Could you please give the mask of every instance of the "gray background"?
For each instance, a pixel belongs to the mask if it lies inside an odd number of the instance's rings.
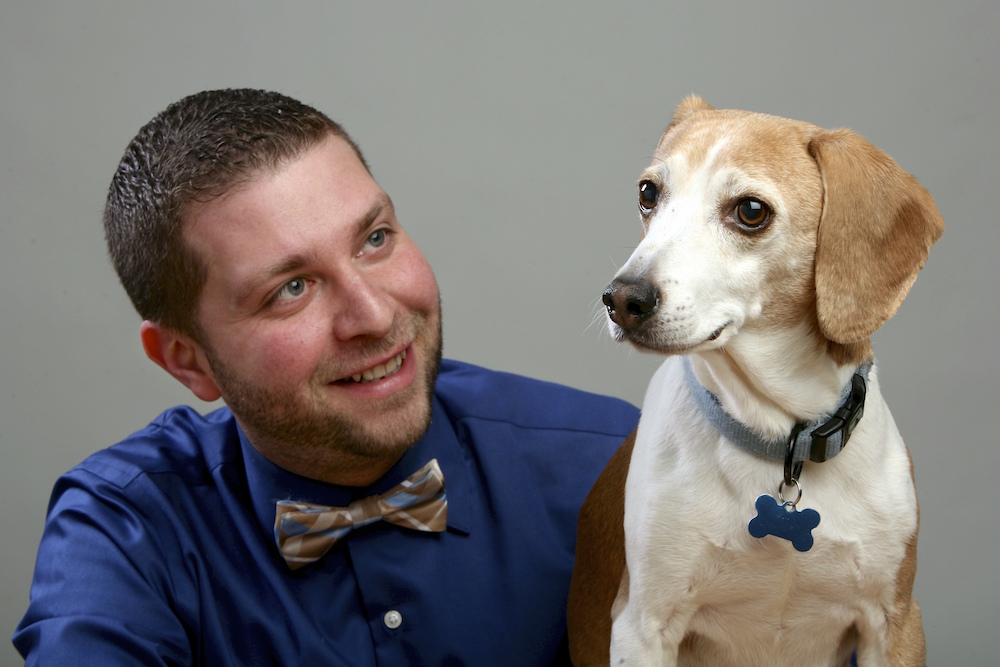
[[[995,665],[1000,652],[999,485],[997,310],[1000,126],[1000,2],[980,2],[594,3],[282,3],[60,3],[6,1],[0,11],[0,494],[3,538],[0,542],[0,635],[9,636],[23,611],[49,491],[58,474],[149,421],[169,405],[198,400],[142,356],[136,317],[107,262],[99,220],[107,184],[125,145],[144,122],[181,96],[204,88],[248,86],[276,89],[311,103],[345,124],[364,149],[373,171],[436,270],[444,298],[446,355],[639,401],[657,360],[615,345],[604,331],[598,294],[638,239],[635,180],[680,98],[696,91],[716,106],[745,108],[858,130],[889,153],[933,193],[949,226],[899,314],[874,338],[884,391],[914,457],[923,520],[916,591],[923,607],[931,665]],[[0,664],[19,664],[10,644],[0,641]]]

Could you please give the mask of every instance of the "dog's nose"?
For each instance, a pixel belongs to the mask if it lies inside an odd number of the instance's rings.
[[[656,311],[659,300],[659,294],[655,287],[645,280],[630,280],[616,279],[607,286],[602,295],[602,301],[607,308],[609,317],[617,324],[625,329],[633,329],[639,327],[651,315]]]

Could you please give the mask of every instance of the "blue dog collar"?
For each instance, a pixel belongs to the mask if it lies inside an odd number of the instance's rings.
[[[699,383],[694,374],[690,359],[685,356],[684,364],[688,387],[701,411],[717,430],[729,440],[746,450],[760,456],[785,462],[785,482],[790,485],[796,479],[804,461],[824,462],[840,453],[846,445],[852,432],[863,415],[867,383],[872,362],[865,362],[857,370],[848,384],[842,390],[840,407],[832,414],[813,422],[796,424],[787,439],[767,440],[730,416],[723,408],[718,398]]]

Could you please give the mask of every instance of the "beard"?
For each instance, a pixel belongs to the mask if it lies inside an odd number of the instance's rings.
[[[263,383],[240,375],[233,366],[221,359],[209,345],[203,343],[203,349],[221,395],[254,447],[275,464],[301,475],[316,479],[330,478],[330,471],[363,470],[372,465],[397,460],[427,432],[431,418],[434,386],[439,372],[442,355],[441,320],[414,315],[416,359],[412,363],[422,363],[412,386],[376,404],[377,419],[370,419],[352,410],[331,406],[327,400],[327,379],[335,376],[332,364],[320,364],[310,377],[308,398],[303,398],[296,388],[273,388]],[[374,358],[394,348],[397,335],[365,345],[356,351],[364,358]]]

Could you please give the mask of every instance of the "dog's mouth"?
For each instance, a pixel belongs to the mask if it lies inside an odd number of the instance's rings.
[[[717,329],[707,338],[705,342],[711,342],[717,340],[721,335],[726,327],[728,327],[732,322],[728,322]]]
[[[733,324],[732,319],[713,331],[708,337],[693,343],[686,341],[678,340],[673,337],[664,337],[662,333],[657,334],[651,331],[637,330],[624,330],[619,327],[615,333],[616,340],[626,341],[638,349],[643,351],[660,354],[686,354],[698,351],[704,347],[719,340],[727,329]]]

